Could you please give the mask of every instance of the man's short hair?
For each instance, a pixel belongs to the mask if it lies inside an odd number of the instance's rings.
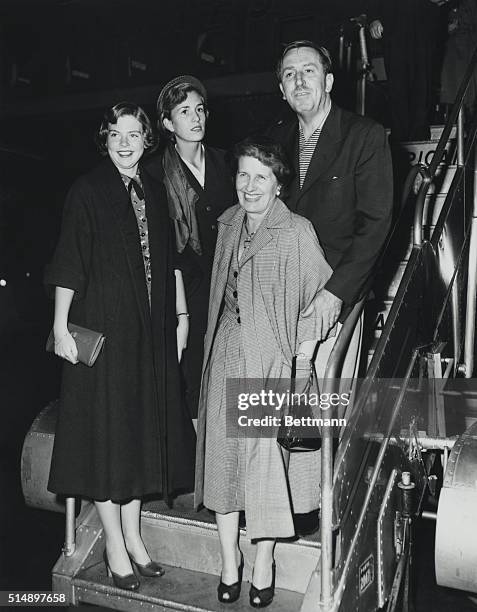
[[[278,81],[281,82],[281,76],[284,57],[291,50],[303,48],[312,48],[318,53],[323,70],[325,75],[332,72],[332,62],[330,53],[324,46],[320,46],[314,42],[309,40],[297,40],[286,45],[277,63],[276,69],[276,73]]]

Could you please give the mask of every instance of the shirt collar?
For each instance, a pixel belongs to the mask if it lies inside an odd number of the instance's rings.
[[[298,121],[299,130],[299,134],[300,140],[309,140],[313,138],[315,136],[320,133],[326,120],[328,117],[331,110],[331,102],[322,120],[312,134],[308,139],[305,139],[304,135],[303,130],[299,122]]]

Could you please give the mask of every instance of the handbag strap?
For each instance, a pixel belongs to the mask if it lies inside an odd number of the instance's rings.
[[[290,384],[290,391],[293,395],[295,393],[296,383],[296,364],[297,358],[295,354],[292,359],[291,377]]]
[[[308,374],[308,378],[306,387],[305,392],[315,383],[319,392],[319,385],[316,372],[314,361],[312,358],[310,361],[310,369]],[[296,370],[297,358],[295,354],[292,359],[291,375],[290,384],[290,389],[291,393],[295,393],[296,387]]]

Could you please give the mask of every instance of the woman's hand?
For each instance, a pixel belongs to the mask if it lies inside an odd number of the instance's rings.
[[[189,322],[188,317],[184,314],[180,314],[182,315],[178,315],[178,323],[176,332],[177,336],[177,344],[178,360],[180,364],[182,356],[183,350],[187,347],[187,343],[189,328]]]
[[[66,332],[58,333],[54,332],[55,338],[54,347],[54,351],[56,355],[74,364],[78,363],[78,352],[75,340],[67,330]]]

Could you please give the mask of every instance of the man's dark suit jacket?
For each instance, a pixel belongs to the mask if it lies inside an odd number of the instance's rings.
[[[268,134],[284,146],[295,171],[295,176],[287,191],[285,200],[290,209],[306,217],[312,221],[333,273],[325,288],[344,301],[343,314],[369,290],[375,264],[390,228],[393,202],[393,189],[391,156],[385,132],[382,126],[371,120],[346,111],[333,104],[325,122],[301,189],[299,185],[298,122],[276,125]]]

